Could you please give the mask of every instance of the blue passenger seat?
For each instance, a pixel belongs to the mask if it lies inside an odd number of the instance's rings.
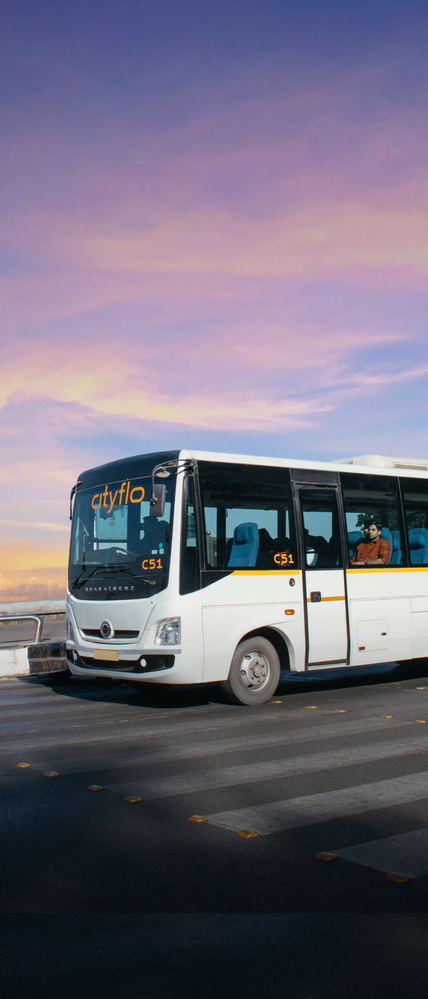
[[[228,563],[228,567],[255,567],[259,544],[259,534],[257,524],[249,522],[237,525],[234,532],[232,548]]]
[[[391,564],[393,553],[393,540],[392,535],[388,528],[382,527],[381,533],[381,537],[385,539],[389,544],[390,548],[388,561],[384,564]]]
[[[392,544],[393,550],[390,564],[395,565],[401,565],[401,548],[400,535],[398,530],[396,530],[391,532],[392,538]]]
[[[411,564],[428,564],[428,531],[424,528],[415,528],[408,532],[410,555]]]
[[[348,540],[349,558],[351,558],[355,552],[356,546],[359,541],[364,539],[364,534],[360,531],[353,531],[348,533]]]

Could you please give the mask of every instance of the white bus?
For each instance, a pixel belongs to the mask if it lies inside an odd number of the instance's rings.
[[[82,676],[122,677],[135,683],[189,684],[220,681],[226,697],[234,703],[251,705],[265,702],[275,693],[281,670],[302,671],[400,661],[428,655],[428,461],[368,456],[326,463],[183,450],[148,454],[115,461],[84,472],[72,491],[70,513],[72,520],[67,606],[67,657],[71,673]],[[382,559],[366,557],[373,550],[358,547],[375,539],[364,535],[374,523],[371,535],[382,538]]]

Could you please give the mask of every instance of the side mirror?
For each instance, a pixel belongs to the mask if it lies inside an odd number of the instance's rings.
[[[150,502],[150,517],[163,517],[165,509],[166,491],[166,484],[154,484],[152,495]]]

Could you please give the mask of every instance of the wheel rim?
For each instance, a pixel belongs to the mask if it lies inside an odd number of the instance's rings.
[[[259,651],[251,651],[242,658],[240,666],[240,673],[241,681],[246,688],[252,690],[259,690],[266,686],[270,677],[271,668],[268,658]]]

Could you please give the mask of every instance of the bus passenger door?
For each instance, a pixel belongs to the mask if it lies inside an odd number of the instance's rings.
[[[349,643],[342,517],[338,488],[334,486],[309,484],[294,484],[297,519],[300,526],[301,553],[303,576],[303,599],[305,604],[306,632],[306,662],[308,669],[327,664],[349,663]]]

